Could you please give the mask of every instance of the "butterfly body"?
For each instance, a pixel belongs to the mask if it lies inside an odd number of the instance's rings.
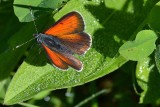
[[[37,41],[39,44],[43,44],[43,45],[48,47],[53,51],[64,53],[68,53],[72,54],[71,50],[68,49],[62,42],[63,41],[61,41],[55,36],[49,36],[45,34],[39,33],[41,34],[36,34],[35,36],[37,40]]]
[[[43,33],[37,34],[34,35],[37,40],[38,44],[39,42],[45,50],[47,54],[53,65],[54,65],[59,68],[64,70],[68,69],[69,66],[79,71],[81,71],[83,67],[83,66],[82,62],[75,57],[74,58],[74,54],[82,55],[83,54],[90,48],[91,44],[91,38],[88,34],[84,32],[84,27],[85,25],[82,16],[77,12],[71,12],[64,16],[54,24],[48,30]]]

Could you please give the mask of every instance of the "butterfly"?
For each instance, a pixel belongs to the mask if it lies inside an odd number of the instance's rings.
[[[81,71],[83,67],[83,65],[81,61],[74,56],[74,54],[81,55],[85,54],[87,52],[91,45],[92,40],[89,34],[88,34],[84,32],[85,24],[83,18],[78,12],[74,11],[65,15],[61,18],[55,23],[47,30],[43,33],[35,34],[34,35],[38,43],[43,47],[47,54],[52,64],[59,68],[63,70],[67,70],[69,67],[69,66],[75,69],[76,70]]]

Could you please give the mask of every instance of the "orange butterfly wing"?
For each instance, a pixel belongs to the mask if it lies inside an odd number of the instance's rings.
[[[46,51],[50,59],[55,66],[62,69],[68,69],[68,65],[63,61],[59,58],[55,52],[50,50],[49,48],[44,45],[42,45]]]
[[[68,14],[63,16],[60,20],[55,23],[51,28],[44,32],[45,34],[54,36],[58,36],[58,37],[63,35],[70,34],[83,31],[84,29],[84,22],[81,15],[77,12],[72,12]]]
[[[62,42],[62,44],[66,45],[71,51],[77,54],[81,55],[85,53],[90,47],[91,43],[91,39],[89,35],[88,34],[83,32],[84,28],[84,22],[82,16],[77,12],[72,12],[64,16],[58,21],[49,29],[45,32],[45,34],[59,38]]]
[[[59,53],[51,50],[47,47],[44,45],[42,45],[46,51],[49,57],[53,64],[59,68],[64,69],[64,70],[68,69],[68,65],[72,67],[77,70],[81,70],[82,69],[82,65],[81,61],[80,61],[70,54],[65,54],[64,56],[64,53]]]

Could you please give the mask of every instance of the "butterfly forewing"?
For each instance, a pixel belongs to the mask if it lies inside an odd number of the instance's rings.
[[[68,34],[70,34],[78,32],[82,32],[84,29],[84,22],[81,15],[77,12],[72,12],[64,16],[54,24],[51,28],[44,32],[45,34],[53,36],[58,36],[58,37]]]
[[[49,57],[53,64],[57,66],[57,67],[66,70],[64,69],[68,69],[68,65],[72,67],[77,70],[81,70],[82,69],[82,65],[81,61],[80,61],[76,58],[70,54],[61,53],[54,51],[50,50],[48,47],[44,46],[43,46],[47,53]]]
[[[48,56],[52,63],[57,67],[63,69],[68,69],[68,64],[66,64],[63,60],[58,57],[57,53],[51,50],[47,47],[44,45],[42,45],[47,53]]]

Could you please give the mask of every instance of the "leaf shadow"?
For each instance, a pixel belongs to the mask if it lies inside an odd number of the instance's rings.
[[[116,56],[118,52],[119,47],[123,44],[124,41],[127,41],[131,39],[131,38],[134,39],[135,37],[135,35],[133,34],[137,33],[137,30],[141,24],[144,20],[146,16],[146,10],[143,5],[143,0],[126,0],[121,10],[116,10],[112,8],[107,7],[105,4],[105,2],[101,2],[101,4],[99,5],[85,5],[85,7],[99,22],[103,27],[103,28],[98,29],[94,32],[93,36],[93,40],[92,47],[94,48],[100,53],[104,56],[104,58],[108,57],[112,58]],[[133,12],[127,12],[127,10],[131,1],[133,2]]]
[[[16,71],[23,62],[24,60],[28,63],[34,65],[36,65],[36,64],[34,60],[30,60],[26,59],[26,57],[31,55],[32,58],[37,55],[36,59],[37,57],[39,60],[39,61],[35,61],[38,63],[37,65],[45,65],[41,63],[40,62],[40,58],[41,56],[37,56],[40,55],[42,54],[39,54],[39,49],[40,47],[33,46],[33,48],[32,48],[32,44],[37,44],[36,40],[33,41],[23,45],[18,48],[14,48],[17,46],[24,43],[32,38],[34,38],[32,34],[37,33],[33,22],[25,23],[19,23],[18,20],[14,14],[12,19],[10,23],[10,21],[5,25],[9,27],[6,29],[12,30],[11,32],[7,32],[7,34],[4,30],[4,36],[6,36],[5,38],[1,38],[3,48],[0,49],[0,58],[3,63],[2,62],[0,66],[1,70],[0,72],[4,75],[0,75],[0,80],[2,80],[9,76],[11,71]],[[52,18],[51,14],[46,14],[38,18],[35,21],[38,31],[42,31],[48,27],[46,26],[51,26],[50,23],[50,21],[54,22],[53,18]],[[13,26],[9,25],[12,24],[13,22],[17,23]],[[38,51],[35,51],[34,48],[38,48],[37,49]],[[33,50],[35,54],[29,54],[33,52]],[[11,29],[16,29],[16,31],[14,31]],[[39,13],[38,13],[36,14],[41,14]],[[18,26],[21,25],[21,27]],[[46,20],[43,19],[48,19]],[[29,10],[29,7],[28,8]],[[6,38],[7,37],[9,38]]]

